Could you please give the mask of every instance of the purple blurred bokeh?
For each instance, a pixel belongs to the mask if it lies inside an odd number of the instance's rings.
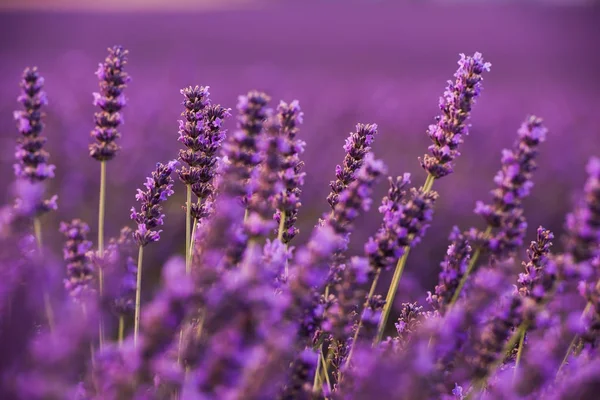
[[[440,7],[388,3],[299,5],[289,1],[274,7],[194,13],[32,13],[16,12],[0,14],[0,161],[2,188],[11,183],[15,130],[11,112],[17,107],[18,81],[24,66],[37,65],[45,79],[49,100],[45,131],[52,162],[57,165],[57,176],[49,191],[59,193],[60,212],[45,219],[47,242],[58,252],[62,243],[56,229],[60,219],[83,217],[95,229],[99,164],[88,156],[93,111],[92,92],[97,90],[95,71],[110,45],[121,44],[130,50],[128,70],[133,79],[126,92],[129,102],[124,112],[122,151],[108,166],[107,235],[117,235],[134,203],[135,190],[157,161],[166,161],[177,156],[177,121],[182,108],[179,89],[190,84],[210,85],[213,100],[234,109],[238,95],[253,89],[266,90],[276,101],[298,99],[306,115],[301,134],[308,144],[305,156],[308,173],[300,217],[302,233],[295,244],[302,243],[322,212],[327,211],[326,197],[336,164],[342,160],[344,139],[357,122],[378,123],[380,131],[373,151],[389,165],[391,175],[412,171],[415,185],[423,183],[425,176],[417,161],[430,143],[424,131],[438,112],[438,98],[457,67],[458,54],[479,51],[493,64],[491,72],[485,75],[483,95],[474,108],[471,134],[466,140],[455,173],[434,185],[441,194],[433,223],[424,242],[409,256],[405,289],[399,293],[400,300],[424,295],[423,289],[433,288],[452,224],[463,228],[484,223],[471,213],[476,199],[488,200],[501,149],[514,143],[518,126],[529,112],[544,118],[551,133],[543,146],[534,191],[525,208],[529,219],[528,239],[532,239],[539,223],[560,233],[564,216],[585,179],[584,166],[590,156],[600,154],[600,23],[600,8],[484,6],[467,5]],[[178,184],[176,196],[168,202],[164,240],[151,252],[158,265],[183,243],[184,220],[182,187]],[[356,225],[361,228],[353,237],[355,253],[380,224],[375,208]],[[377,190],[376,205],[387,188],[382,183]]]

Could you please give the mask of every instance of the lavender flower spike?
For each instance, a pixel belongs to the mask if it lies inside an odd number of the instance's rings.
[[[17,161],[14,165],[15,175],[19,178],[25,179],[31,182],[40,182],[53,177],[55,166],[48,163],[49,154],[43,148],[47,138],[40,136],[44,126],[42,120],[43,114],[40,108],[47,104],[47,97],[43,89],[44,79],[39,74],[36,67],[24,69],[21,83],[22,93],[17,99],[25,107],[24,111],[14,111],[14,117],[17,122],[17,127],[21,136],[18,140],[15,156]]]
[[[261,92],[251,91],[245,96],[240,96],[238,101],[237,108],[239,113],[238,120],[238,129],[225,144],[223,153],[227,158],[229,162],[223,175],[229,175],[229,179],[223,183],[228,186],[226,189],[234,195],[241,196],[245,206],[251,193],[249,181],[256,166],[260,163],[261,159],[258,147],[258,141],[259,137],[263,131],[263,126],[268,114],[268,110],[267,105],[270,100],[269,96]]]
[[[537,167],[535,159],[538,154],[538,145],[546,140],[547,129],[542,125],[542,119],[530,115],[521,126],[518,132],[519,138],[515,143],[512,150],[502,150],[502,167],[494,179],[497,186],[492,192],[493,204],[485,205],[481,202],[477,202],[475,212],[485,219],[489,227],[498,229],[497,233],[488,242],[489,249],[499,258],[512,254],[522,245],[527,225],[523,213],[522,200],[529,195],[533,185],[532,176]]]
[[[108,49],[109,54],[104,63],[99,64],[99,68],[96,73],[99,79],[100,92],[93,93],[94,97],[94,105],[99,106],[101,110],[95,113],[95,127],[90,135],[96,139],[96,143],[90,144],[89,148],[91,157],[99,161],[107,161],[113,159],[120,148],[115,141],[120,137],[117,128],[124,122],[120,111],[126,102],[123,91],[130,79],[129,75],[122,69],[126,65],[128,51],[119,46],[115,46]]]
[[[160,238],[160,231],[153,230],[157,227],[163,225],[163,217],[161,203],[174,193],[172,189],[173,185],[173,181],[171,175],[177,165],[177,161],[173,160],[166,164],[158,163],[156,169],[144,184],[146,191],[139,189],[135,199],[141,203],[139,212],[132,206],[130,218],[138,224],[138,229],[133,234],[133,236],[139,246],[143,247],[152,242],[157,242]]]
[[[223,122],[230,114],[230,110],[219,105],[212,105],[209,98],[208,87],[189,87],[180,90],[185,99],[184,102],[185,110],[182,114],[185,120],[179,121],[179,140],[187,148],[179,151],[179,159],[188,166],[182,166],[178,173],[180,179],[185,185],[190,185],[193,192],[200,200],[204,201],[213,195],[217,170],[218,152],[225,137],[226,131],[222,126]],[[192,217],[197,220],[207,215],[206,207],[201,203],[190,206]]]
[[[576,262],[582,262],[589,261],[600,255],[600,158],[595,157],[590,159],[587,165],[588,178],[585,185],[584,192],[584,198],[573,213],[568,215],[566,224],[567,232],[567,239],[566,248],[567,252],[571,254]]]
[[[551,274],[546,274],[544,270],[549,260],[550,250],[554,236],[552,232],[540,226],[537,230],[537,237],[536,241],[532,241],[527,253],[529,260],[527,263],[523,263],[526,272],[519,274],[518,283],[518,290],[521,295],[532,299],[537,303],[542,302],[546,295],[553,285]]]
[[[481,90],[482,72],[490,70],[491,64],[483,61],[482,53],[477,52],[472,56],[466,56],[460,53],[459,67],[455,74],[455,82],[449,81],[443,96],[439,104],[442,114],[436,118],[437,123],[429,126],[427,133],[434,143],[428,148],[431,155],[425,155],[420,161],[422,166],[431,176],[438,179],[453,172],[453,160],[460,155],[458,148],[463,141],[463,135],[468,135],[468,126],[467,121],[470,115],[471,109]]]
[[[356,132],[351,133],[347,139],[343,148],[347,152],[342,165],[336,165],[336,180],[330,183],[331,191],[327,198],[327,200],[333,210],[338,202],[340,193],[355,179],[355,175],[362,165],[366,154],[370,152],[372,143],[377,132],[377,124],[356,124]]]
[[[92,243],[86,239],[90,228],[86,223],[78,219],[74,219],[69,223],[61,222],[59,231],[64,234],[67,240],[63,249],[64,258],[67,263],[67,277],[64,282],[65,288],[74,299],[79,300],[91,290],[94,278],[94,273],[89,253],[87,252],[91,249]]]
[[[305,142],[295,138],[298,131],[298,127],[302,122],[303,115],[297,100],[293,100],[289,105],[282,101],[279,105],[277,110],[281,133],[284,139],[287,143],[286,151],[283,155],[283,160],[280,173],[280,178],[286,189],[275,196],[275,201],[276,211],[274,218],[282,228],[278,233],[281,237],[282,242],[288,244],[297,234],[299,229],[295,227],[297,218],[298,210],[301,205],[300,201],[301,187],[303,186],[305,173],[301,171],[304,165],[299,157],[304,151]],[[280,220],[284,214],[284,221]]]

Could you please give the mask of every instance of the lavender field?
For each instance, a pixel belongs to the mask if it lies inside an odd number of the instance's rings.
[[[600,103],[600,9],[592,7],[451,6],[374,4],[286,3],[199,12],[86,13],[17,11],[0,13],[0,160],[3,209],[0,220],[0,398],[14,399],[331,399],[594,398],[600,369],[597,352],[600,311],[600,160],[600,129],[596,118]],[[104,217],[98,215],[100,187],[105,187]]]

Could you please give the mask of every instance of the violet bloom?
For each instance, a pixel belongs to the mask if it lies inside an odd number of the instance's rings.
[[[333,210],[339,201],[339,196],[348,186],[355,179],[355,175],[364,163],[365,156],[371,151],[371,145],[377,132],[377,124],[356,124],[356,132],[351,132],[343,147],[346,153],[344,158],[343,165],[336,165],[336,180],[330,183],[331,191],[327,198],[327,200]]]
[[[356,175],[356,180],[345,190],[340,195],[333,214],[325,219],[324,224],[316,227],[307,246],[299,249],[296,255],[295,266],[292,270],[289,285],[293,300],[290,312],[293,316],[292,320],[300,321],[300,336],[306,339],[312,338],[320,324],[323,311],[320,301],[320,295],[326,283],[333,255],[346,249],[349,234],[353,228],[353,223],[361,211],[365,211],[369,209],[371,202],[370,197],[373,185],[385,171],[385,166],[381,161],[375,160],[371,153],[365,157],[364,164]]]
[[[172,189],[173,185],[173,181],[171,175],[176,166],[177,162],[173,160],[165,164],[157,163],[156,169],[144,184],[146,191],[139,189],[135,199],[141,203],[139,212],[132,206],[130,218],[138,224],[138,228],[133,234],[134,238],[139,246],[145,246],[149,243],[159,241],[161,231],[154,230],[163,224],[164,214],[162,214],[162,202],[166,201],[168,197],[174,193]]]
[[[314,375],[319,359],[318,355],[313,350],[306,349],[301,352],[299,357],[291,364],[291,378],[287,384],[284,387],[282,392],[278,398],[280,400],[291,400],[309,398],[308,396],[312,388],[311,385],[312,385],[311,381]]]
[[[540,226],[537,230],[537,236],[536,241],[532,241],[527,253],[529,261],[523,264],[525,272],[519,274],[518,283],[518,290],[521,295],[532,299],[537,303],[541,303],[553,286],[554,281],[553,274],[546,274],[545,270],[549,260],[550,250],[554,236],[552,232]]]
[[[100,93],[94,93],[94,104],[101,109],[95,113],[95,127],[90,135],[96,139],[95,143],[90,144],[89,148],[91,157],[99,161],[107,161],[113,159],[120,148],[115,141],[121,136],[117,129],[123,122],[123,118],[120,112],[125,105],[126,101],[123,91],[130,79],[129,75],[122,70],[127,63],[127,57],[128,51],[119,46],[115,46],[108,49],[109,54],[105,60],[105,62],[100,64],[96,74],[99,79]]]
[[[588,178],[585,184],[584,193],[584,197],[575,210],[575,211],[567,216],[566,226],[567,232],[566,250],[573,256],[574,261],[578,263],[590,261],[600,256],[600,158],[595,157],[589,160],[587,167]]]
[[[41,135],[44,125],[42,121],[43,114],[42,107],[47,104],[47,96],[43,90],[44,80],[39,74],[37,67],[24,69],[21,83],[22,93],[17,99],[24,107],[24,111],[15,111],[14,116],[20,136],[15,154],[17,162],[14,167],[16,177],[33,182],[41,182],[49,178],[53,178],[55,166],[48,163],[49,155],[43,148],[47,139]]]
[[[89,226],[84,222],[78,219],[74,219],[69,223],[61,222],[59,231],[67,238],[63,250],[64,258],[67,263],[67,277],[64,282],[65,288],[73,298],[79,300],[93,290],[94,282],[94,272],[89,252],[93,244],[86,238],[89,231]]]
[[[494,255],[499,258],[509,256],[522,246],[525,232],[527,225],[523,213],[522,200],[528,196],[533,185],[532,176],[537,167],[535,160],[538,154],[538,145],[546,140],[547,129],[542,125],[542,120],[534,116],[529,116],[521,126],[518,132],[519,138],[515,143],[512,150],[502,150],[502,167],[495,177],[496,189],[492,190],[493,202],[489,205],[477,202],[475,212],[483,217],[490,228],[497,230],[487,242],[487,245]]]
[[[436,118],[436,124],[429,126],[427,133],[434,144],[428,147],[430,155],[425,155],[420,161],[422,166],[431,176],[438,179],[453,172],[453,160],[460,155],[458,148],[463,141],[463,136],[468,135],[468,126],[467,121],[470,116],[471,108],[481,91],[482,73],[490,70],[491,64],[483,61],[482,53],[477,52],[472,56],[466,56],[460,53],[459,67],[455,74],[456,82],[448,81],[448,85],[439,103],[442,114]]]
[[[230,114],[230,110],[218,105],[211,104],[208,91],[209,87],[189,87],[180,90],[185,99],[184,102],[185,110],[182,114],[185,120],[179,121],[179,140],[187,148],[179,151],[179,158],[185,164],[178,172],[180,180],[186,185],[190,185],[195,195],[202,201],[192,206],[192,217],[198,220],[208,214],[203,202],[213,195],[217,170],[217,154],[226,135],[226,131],[222,126],[224,121]]]
[[[403,255],[403,249],[397,245],[398,220],[397,214],[403,210],[403,203],[406,197],[406,188],[410,183],[410,174],[406,172],[403,176],[399,176],[395,179],[388,177],[390,186],[387,196],[383,198],[379,211],[383,216],[383,222],[375,237],[371,237],[365,245],[365,252],[369,258],[372,274],[378,273],[382,269],[386,269],[393,265]]]
[[[252,91],[245,96],[240,96],[237,103],[238,114],[238,128],[223,146],[223,153],[229,163],[225,167],[224,175],[228,178],[222,181],[226,186],[228,192],[242,197],[242,201],[245,205],[252,191],[249,182],[255,168],[261,161],[258,146],[259,137],[263,131],[263,126],[268,114],[267,104],[270,100],[269,96],[262,92]]]
[[[385,299],[380,295],[375,295],[367,299],[366,306],[361,315],[362,328],[359,334],[359,338],[366,341],[371,340],[375,335],[380,321],[383,308],[385,304]]]
[[[439,283],[436,285],[434,293],[428,292],[427,302],[438,312],[443,315],[446,311],[454,294],[457,289],[462,278],[466,272],[472,253],[472,249],[467,239],[460,231],[457,226],[453,226],[449,239],[452,243],[448,248],[444,261],[440,264],[441,268],[439,275]]]
[[[287,144],[283,157],[281,168],[279,174],[285,188],[282,192],[276,195],[274,200],[276,209],[274,216],[275,221],[279,224],[281,220],[282,211],[285,213],[285,218],[281,240],[287,244],[297,235],[299,231],[295,224],[297,219],[298,211],[301,205],[300,198],[301,188],[304,184],[305,173],[301,171],[305,163],[300,160],[300,155],[304,152],[305,142],[295,138],[303,119],[303,114],[300,109],[299,102],[295,100],[288,104],[282,101],[277,108],[277,115],[282,135]]]
[[[119,270],[112,271],[117,279],[117,290],[113,302],[113,306],[116,313],[122,316],[130,315],[134,312],[136,284],[137,266],[135,257],[137,254],[132,229],[128,227],[123,227],[120,232],[119,238],[111,241],[108,248],[109,254],[114,254],[117,260],[111,260],[112,267]]]

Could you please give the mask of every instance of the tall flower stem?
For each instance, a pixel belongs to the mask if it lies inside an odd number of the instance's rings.
[[[282,210],[280,213],[280,218],[278,230],[278,238],[281,242],[283,240],[283,236],[285,228],[286,212]]]
[[[394,273],[386,298],[386,302],[383,308],[381,320],[378,329],[374,344],[377,344],[381,342],[383,335],[389,316],[399,284],[401,278],[403,273],[410,250],[410,246],[406,246],[404,253],[397,263]],[[431,192],[435,178],[433,175],[429,174],[422,188],[423,193]]]
[[[186,192],[186,243],[185,245],[186,273],[190,275],[191,269],[191,250],[190,252],[191,244],[191,213],[192,199],[191,201],[192,190],[191,185],[187,184],[186,187],[187,191]]]
[[[137,346],[137,342],[139,334],[140,317],[141,301],[141,288],[142,272],[143,250],[143,246],[139,246],[138,261],[137,268],[136,291],[135,305],[134,328],[134,347]]]
[[[462,290],[468,278],[473,271],[475,267],[481,253],[481,248],[478,248],[474,253],[470,261],[466,271],[461,279],[448,307],[452,307],[458,300],[460,296]],[[492,230],[492,226],[488,226],[484,234],[485,237],[489,236]]]
[[[118,343],[119,347],[121,347],[123,343],[124,335],[124,325],[125,323],[124,316],[121,315],[119,318],[118,337]]]
[[[46,317],[48,324],[50,332],[54,332],[54,316],[49,294],[47,290],[48,289],[44,289],[43,298]],[[34,233],[40,259],[42,258],[42,250],[43,246],[42,237],[42,231],[41,222],[39,217],[34,217],[33,223]]]
[[[98,224],[98,256],[102,258],[104,254],[104,231],[106,187],[106,161],[104,160],[100,162],[100,182],[99,201]],[[104,276],[102,266],[98,270],[98,279],[99,297],[102,298],[104,290]],[[99,346],[102,350],[104,339],[104,331],[103,316],[99,315]]]
[[[572,340],[561,363],[557,372],[557,376],[558,376],[564,366],[567,362],[569,357],[573,351],[577,342],[578,338],[579,340],[579,335],[576,335]],[[593,305],[591,302],[588,302],[582,314],[582,318],[590,311]]]
[[[353,338],[351,348],[345,362],[345,367],[348,368],[356,346],[355,346],[359,336],[360,331],[363,325],[361,317],[358,323],[358,325]],[[369,301],[373,296],[381,273],[381,269],[378,269],[372,282],[371,287],[367,296],[365,302],[363,306],[363,312],[367,308]]]
[[[517,377],[517,373],[522,355],[524,344],[525,337],[527,329],[519,329],[520,340],[519,341],[517,349],[517,353],[515,361],[515,365],[513,379]]]

